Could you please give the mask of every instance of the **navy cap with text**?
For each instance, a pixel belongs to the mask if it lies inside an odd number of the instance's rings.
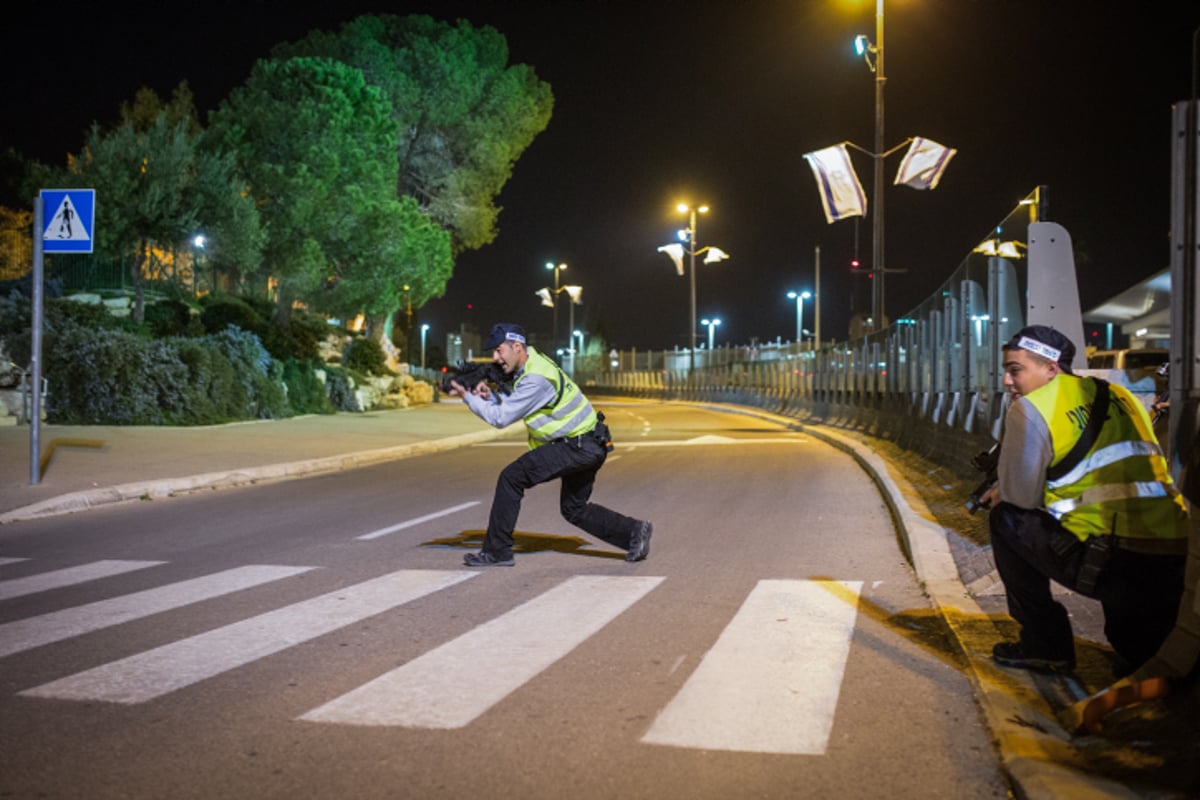
[[[491,351],[507,340],[526,344],[526,337],[524,329],[519,325],[511,323],[497,323],[492,328],[483,346],[483,351]]]

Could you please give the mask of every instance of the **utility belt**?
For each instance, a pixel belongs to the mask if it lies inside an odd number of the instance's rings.
[[[1084,595],[1092,595],[1102,572],[1117,550],[1151,555],[1186,555],[1188,543],[1186,539],[1140,539],[1113,535],[1093,536],[1082,542],[1067,530],[1061,528],[1051,537],[1050,544],[1052,550],[1061,557],[1075,546],[1082,545],[1083,555],[1076,580],[1075,590]]]
[[[597,412],[597,423],[592,429],[576,436],[553,439],[547,444],[564,443],[573,443],[577,449],[582,446],[582,441],[586,438],[592,438],[607,452],[612,452],[614,448],[609,427],[604,423],[605,418],[603,412]]]

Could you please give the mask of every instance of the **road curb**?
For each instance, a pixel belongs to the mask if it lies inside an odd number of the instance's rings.
[[[843,434],[772,413],[743,408],[732,409],[712,403],[696,403],[710,408],[744,414],[790,426],[847,453],[860,465],[877,486],[891,514],[903,548],[926,593],[945,622],[955,645],[966,660],[967,672],[986,723],[996,743],[1002,768],[1008,776],[1016,796],[1030,800],[1126,800],[1143,797],[1124,785],[1085,772],[1083,758],[1028,672],[997,667],[990,657],[991,644],[1002,638],[986,612],[978,605],[963,584],[947,538],[947,533],[914,489],[900,476],[894,476],[883,458],[867,446]]]
[[[489,428],[485,430],[380,449],[245,468],[236,468],[180,477],[139,481],[63,494],[0,514],[0,525],[21,521],[79,512],[111,504],[178,495],[205,489],[218,489],[311,476],[449,450],[500,438],[506,431]]]

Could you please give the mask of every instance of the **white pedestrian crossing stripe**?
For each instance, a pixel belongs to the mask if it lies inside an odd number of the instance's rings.
[[[679,691],[660,712],[641,738],[644,744],[727,751],[784,754],[820,754],[826,751],[853,635],[862,583],[849,581],[760,580]],[[580,575],[568,579],[519,606],[300,716],[306,722],[427,729],[459,729],[470,725],[632,607],[666,579],[661,577]],[[147,702],[478,576],[474,571],[400,570],[21,691],[29,697],[133,704]],[[315,568],[256,564],[0,625],[0,658],[309,571]],[[64,586],[161,562],[105,561],[44,573],[39,582],[28,578],[0,582],[12,596]]]
[[[854,630],[862,582],[760,581],[673,700],[666,706],[642,740],[652,744],[767,753],[823,753],[826,748]],[[847,590],[853,591],[854,605],[841,598]],[[826,584],[841,585],[841,592]]]
[[[260,566],[245,566],[161,587],[7,623],[0,625],[0,656],[5,656],[86,633],[137,619],[309,571],[310,567]]]
[[[472,577],[479,573],[456,571],[402,570],[189,638],[24,691],[22,695],[78,700],[96,700],[130,704],[144,702],[222,673],[374,615]]]
[[[464,727],[594,634],[661,582],[661,577],[576,576],[522,605],[400,667],[300,717],[305,720],[363,725],[382,725],[447,729]]]
[[[761,580],[679,693],[661,713],[641,741],[649,743],[708,749],[793,754],[822,754],[826,749],[854,627],[861,582],[838,582],[842,592],[824,581]],[[850,604],[841,596],[851,590],[856,603]]]
[[[0,599],[7,599],[91,581],[163,564],[161,561],[141,561],[106,560],[20,578],[0,581]]]

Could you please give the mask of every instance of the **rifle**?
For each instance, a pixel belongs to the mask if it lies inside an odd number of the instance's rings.
[[[966,508],[970,514],[974,514],[980,509],[986,507],[982,500],[982,496],[995,485],[998,480],[997,470],[1000,453],[1000,445],[997,441],[989,450],[978,453],[971,461],[971,465],[986,476],[980,484],[970,495],[965,504]]]
[[[441,392],[450,393],[453,389],[451,381],[457,382],[468,390],[472,390],[481,382],[487,382],[497,388],[508,388],[511,379],[496,362],[465,362],[460,360],[448,375],[444,375],[440,385]]]

